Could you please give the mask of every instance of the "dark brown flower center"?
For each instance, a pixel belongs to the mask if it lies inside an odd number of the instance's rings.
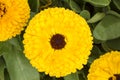
[[[5,4],[4,4],[0,2],[0,18],[3,17],[6,12],[6,8]]]
[[[62,35],[60,34],[57,34],[53,35],[50,41],[50,43],[52,47],[52,48],[56,49],[60,49],[64,48],[66,44],[65,39],[66,38]]]
[[[114,76],[109,78],[109,80],[120,80],[120,74],[114,74]]]

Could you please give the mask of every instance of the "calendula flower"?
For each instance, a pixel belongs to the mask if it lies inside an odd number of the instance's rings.
[[[57,8],[57,7],[55,8],[49,8],[42,11],[35,16],[30,22],[25,32],[24,37],[24,42],[23,40],[25,51],[24,49],[25,56],[29,59],[31,64],[36,68],[37,68],[39,72],[44,72],[49,75],[52,76],[60,77],[65,76],[68,74],[76,72],[77,68],[79,70],[83,68],[83,64],[84,66],[87,62],[88,56],[90,55],[90,51],[92,48],[92,41],[91,32],[89,27],[85,20],[80,16],[74,12],[70,10],[62,8]]]
[[[116,51],[113,51],[109,52],[102,56],[100,58],[95,60],[92,64],[90,68],[88,76],[88,80],[120,80],[120,52]]]
[[[28,21],[30,11],[29,6],[27,0],[0,0],[0,41],[4,41],[13,37],[20,33],[23,29],[24,26],[26,26],[26,22]]]

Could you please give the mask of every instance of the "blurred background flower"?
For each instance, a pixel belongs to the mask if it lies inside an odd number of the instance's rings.
[[[30,16],[30,10],[27,0],[16,0],[18,1],[14,0],[0,0],[0,41],[5,41],[12,38],[21,33],[21,32],[24,28],[22,27],[25,27],[27,23]]]

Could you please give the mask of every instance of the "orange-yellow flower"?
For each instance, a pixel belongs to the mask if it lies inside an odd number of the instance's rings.
[[[92,64],[90,68],[88,76],[88,80],[120,80],[120,52],[116,51],[113,51],[109,52],[102,56],[100,58],[95,60]]]
[[[41,72],[45,72],[45,73],[50,75],[51,76],[61,77],[66,76],[66,75],[71,73],[75,73],[77,69],[79,70],[83,68],[83,64],[84,66],[87,62],[88,56],[90,55],[90,51],[92,48],[92,38],[90,29],[88,25],[84,19],[80,16],[74,12],[70,10],[62,8],[57,8],[57,7],[55,8],[49,8],[42,11],[35,16],[30,22],[25,32],[24,37],[24,42],[23,40],[25,51],[24,49],[25,56],[29,59],[31,64]]]
[[[4,41],[13,37],[20,33],[23,29],[24,26],[26,26],[26,24],[30,15],[29,16],[30,11],[29,6],[27,0],[0,0],[0,41]]]

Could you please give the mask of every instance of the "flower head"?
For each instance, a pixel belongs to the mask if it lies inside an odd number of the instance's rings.
[[[29,6],[27,0],[0,0],[0,41],[4,41],[13,37],[20,33],[23,29],[23,28],[26,24],[26,23],[28,20],[30,11]]]
[[[120,80],[120,52],[116,51],[113,51],[109,52],[102,56],[100,58],[95,60],[92,64],[90,68],[88,76],[88,80]]]
[[[41,72],[46,72],[44,73],[51,75],[49,76],[53,76],[60,77],[65,76],[68,74],[76,72],[77,68],[79,70],[83,68],[83,64],[84,66],[87,62],[88,56],[90,55],[90,51],[92,48],[92,41],[91,32],[89,27],[85,20],[80,16],[74,12],[70,10],[62,8],[57,8],[57,7],[55,8],[49,8],[42,11],[35,16],[30,22],[25,32],[24,37],[24,42],[23,40],[25,51],[24,49],[25,56],[29,59],[31,64]]]

